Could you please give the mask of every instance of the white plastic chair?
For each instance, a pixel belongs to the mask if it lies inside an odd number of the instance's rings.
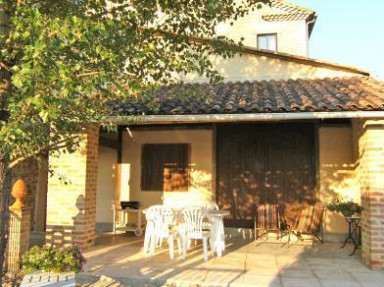
[[[185,259],[186,253],[190,240],[202,240],[203,243],[204,259],[206,262],[208,259],[208,240],[210,236],[209,231],[203,231],[203,221],[205,217],[204,209],[200,207],[187,207],[182,210],[182,214],[184,222],[184,230],[182,231],[183,243],[182,247],[184,252],[182,253],[183,259]]]
[[[205,201],[201,202],[200,206],[204,209],[208,211],[211,210],[219,210],[219,208],[218,204],[214,201]]]
[[[144,251],[147,252],[149,247],[149,253],[151,257],[153,255],[157,246],[161,246],[164,238],[168,238],[169,249],[169,253],[170,259],[174,259],[174,240],[175,238],[173,229],[172,231],[172,226],[174,219],[174,215],[172,209],[168,207],[161,205],[156,205],[151,207],[147,210],[146,214],[148,222],[147,224],[146,236],[144,242]],[[177,238],[178,241],[179,251],[181,254],[181,250],[179,239]],[[147,235],[148,230],[148,237]]]

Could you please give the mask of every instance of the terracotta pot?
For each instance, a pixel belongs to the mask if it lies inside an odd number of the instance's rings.
[[[12,193],[11,191],[12,196],[16,199],[15,203],[10,207],[16,209],[16,208],[20,209],[25,207],[24,199],[28,192],[27,189],[25,182],[21,179],[18,179],[14,184],[12,188]]]

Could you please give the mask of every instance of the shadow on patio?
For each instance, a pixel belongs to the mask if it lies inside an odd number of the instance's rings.
[[[384,272],[370,270],[361,263],[359,251],[352,257],[348,256],[351,251],[351,246],[341,249],[338,243],[317,244],[313,246],[309,243],[293,245],[289,248],[284,247],[277,241],[273,240],[256,242],[249,240],[235,239],[227,240],[227,250],[222,258],[212,257],[205,263],[203,259],[203,253],[200,245],[195,246],[188,252],[186,260],[177,257],[172,262],[168,256],[168,250],[166,245],[151,258],[146,257],[142,250],[142,238],[120,235],[114,236],[108,235],[98,239],[96,247],[86,252],[85,255],[88,261],[86,273],[81,276],[90,278],[104,275],[124,284],[132,286],[160,286],[167,283],[175,283],[190,286],[196,285],[211,286],[296,286],[309,286],[313,287],[322,286],[381,286],[384,281]]]

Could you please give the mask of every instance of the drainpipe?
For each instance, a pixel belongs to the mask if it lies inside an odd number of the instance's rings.
[[[311,20],[306,23],[307,25],[306,24],[307,34],[306,42],[307,48],[307,58],[309,55],[309,37],[310,39],[309,26],[312,24],[314,24],[317,18],[317,16],[318,15],[314,14],[312,20]]]

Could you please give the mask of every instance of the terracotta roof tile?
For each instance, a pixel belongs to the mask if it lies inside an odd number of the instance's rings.
[[[284,13],[280,14],[272,14],[264,15],[263,14],[262,19],[269,22],[291,21],[304,20],[306,20],[309,16],[310,15],[303,13]]]
[[[160,88],[156,91],[146,100],[134,102],[127,98],[126,102],[119,102],[109,104],[119,115],[162,114],[205,114],[238,113],[298,112],[313,111],[342,111],[365,110],[384,110],[384,83],[372,78],[356,76],[347,78],[306,79],[270,81],[234,82],[211,84],[183,84]],[[153,108],[153,102],[157,103],[157,108]]]
[[[304,13],[314,13],[314,11],[309,9],[302,6],[297,5],[292,3],[285,0],[270,0],[271,4],[272,7],[280,10],[285,11],[289,13],[297,13],[295,12]]]
[[[311,16],[315,15],[315,11],[306,8],[301,6],[296,5],[284,0],[271,0],[271,7],[277,9],[281,11],[281,13],[275,13],[267,14],[262,16],[263,20],[272,22],[277,21],[289,21],[302,20],[306,20]]]

